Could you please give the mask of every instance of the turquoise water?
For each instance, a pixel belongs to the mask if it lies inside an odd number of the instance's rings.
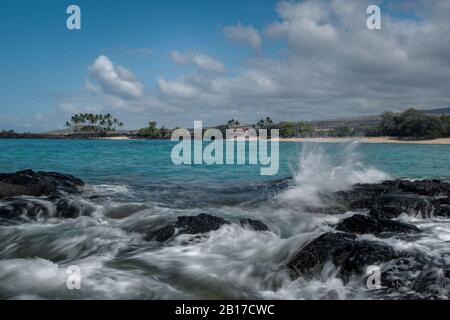
[[[238,181],[256,181],[262,179],[271,179],[291,176],[304,143],[280,142],[280,171],[275,177],[260,177],[259,166],[251,165],[207,165],[177,166],[171,163],[170,155],[172,148],[176,143],[169,141],[114,141],[92,140],[0,140],[0,172],[8,172],[31,168],[35,170],[59,171],[73,174],[93,183],[117,181],[136,182],[136,180],[147,180],[153,182],[183,182],[190,183],[193,179],[204,182],[219,183]],[[355,149],[364,165],[372,166],[395,177],[408,178],[450,178],[450,145],[425,145],[359,144]],[[345,157],[345,145],[339,144],[322,144],[325,151],[333,158]]]
[[[319,279],[300,278],[294,281],[289,277],[286,266],[291,257],[310,240],[332,230],[331,226],[350,214],[332,215],[310,212],[308,208],[322,205],[319,197],[350,187],[356,183],[372,183],[391,178],[450,178],[450,146],[427,145],[280,143],[280,170],[276,176],[260,176],[260,166],[242,165],[214,165],[175,166],[170,157],[174,142],[165,141],[23,140],[0,140],[0,173],[28,169],[68,173],[83,179],[87,184],[80,195],[68,197],[75,206],[89,210],[90,214],[74,219],[52,219],[20,224],[0,225],[0,299],[228,299],[362,299],[372,297],[359,279],[344,285],[331,269]],[[232,221],[247,218],[263,221],[269,228],[270,232],[258,232],[234,223],[207,234],[177,237],[163,244],[145,240],[144,236],[175,221],[180,216],[195,215],[206,213]],[[417,219],[404,217],[425,231],[413,248],[436,257],[447,251],[450,234],[450,220]],[[81,290],[75,292],[66,289],[66,267],[79,266],[82,275]],[[410,241],[394,238],[379,239],[400,250],[411,247]],[[42,197],[27,199],[53,211],[57,210],[51,200]],[[290,184],[279,188],[278,179],[293,177]],[[9,205],[1,200],[0,207]]]

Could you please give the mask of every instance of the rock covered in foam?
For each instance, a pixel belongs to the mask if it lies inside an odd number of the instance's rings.
[[[77,218],[81,216],[89,216],[95,209],[93,205],[81,199],[76,199],[56,197],[50,197],[48,198],[4,198],[0,204],[0,219],[7,221],[25,222],[30,221],[43,220],[53,218]]]
[[[0,215],[0,219],[4,220],[19,221],[26,221],[53,218],[74,218],[85,215],[89,215],[94,209],[91,205],[80,199],[72,199],[67,196],[80,193],[79,187],[85,186],[82,180],[70,175],[54,172],[35,172],[31,169],[14,173],[0,173]]]

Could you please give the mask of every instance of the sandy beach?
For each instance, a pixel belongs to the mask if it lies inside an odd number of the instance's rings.
[[[390,137],[346,137],[342,138],[332,137],[326,138],[279,138],[279,141],[283,142],[321,142],[328,143],[347,142],[356,141],[362,143],[376,143],[383,144],[381,143],[392,144],[425,144],[446,145],[450,144],[450,138],[443,138],[428,140],[404,140],[396,138]]]
[[[117,140],[115,141],[120,140],[138,140],[127,136],[117,136],[115,137],[100,137],[97,139],[102,140]]]

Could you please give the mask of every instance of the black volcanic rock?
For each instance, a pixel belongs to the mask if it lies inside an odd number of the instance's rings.
[[[450,217],[450,205],[444,204],[443,204],[438,207],[440,208],[437,208],[435,213],[436,213],[437,216],[448,217]]]
[[[286,265],[290,270],[291,277],[294,279],[303,276],[308,278],[312,278],[320,273],[326,262],[332,262],[338,269],[338,276],[347,281],[351,275],[364,273],[367,266],[372,265],[378,265],[396,258],[401,255],[392,248],[382,243],[373,241],[358,241],[356,236],[346,233],[326,233],[313,240],[300,250],[300,252]]]
[[[148,241],[153,240],[161,242],[167,241],[175,235],[188,234],[200,234],[218,230],[221,226],[232,223],[222,218],[203,213],[197,216],[181,216],[177,218],[177,221],[149,234],[144,238]],[[238,222],[242,225],[247,226],[256,231],[266,231],[270,229],[263,223],[261,221],[249,219],[242,219]]]
[[[183,230],[183,233],[190,234],[194,234],[205,233],[211,231],[218,230],[222,225],[230,223],[225,220],[221,218],[206,214],[201,214],[197,216],[184,216],[178,217],[178,221],[175,223],[175,227]]]
[[[371,215],[389,219],[397,217],[403,213],[425,217],[434,216],[450,216],[450,183],[445,182],[438,180],[424,180],[420,181],[398,180],[394,180],[371,184],[355,184],[352,189],[337,192],[330,196],[335,202],[336,205],[344,210],[357,210],[368,209],[372,211]]]
[[[395,259],[385,264],[381,274],[381,282],[383,289],[379,291],[380,297],[384,298],[388,296],[395,299],[449,299],[450,281],[450,268],[446,262],[449,257],[448,254],[444,254],[440,259],[436,259],[431,256],[416,253],[404,258]]]
[[[352,189],[343,191],[336,192],[333,197],[336,198],[337,202],[347,209],[361,209],[370,208],[374,207],[376,199],[382,195],[386,193],[393,193],[400,192],[396,184],[389,181],[383,183],[373,184],[356,184]]]
[[[42,217],[49,217],[51,213],[51,208],[45,205],[44,202],[35,201],[27,199],[12,198],[10,199],[6,199],[1,203],[0,208],[0,218],[3,219],[8,220],[23,221],[36,220]]]
[[[159,242],[163,242],[168,240],[175,235],[176,229],[174,225],[169,225],[150,234],[145,237],[145,240],[150,241],[150,240],[154,240]]]
[[[357,234],[377,234],[386,232],[399,233],[417,233],[422,231],[415,226],[397,221],[369,216],[357,214],[345,219],[339,223],[336,227],[337,230],[344,232],[352,233]]]
[[[447,299],[449,298],[450,282],[450,269],[448,266],[432,267],[428,266],[420,271],[419,275],[414,282],[412,288],[415,291],[427,294],[438,299],[446,298]]]
[[[404,180],[398,180],[398,188],[402,191],[408,193],[412,193],[420,195],[431,196],[450,195],[450,183],[443,182],[435,179],[436,180],[421,180],[423,181],[418,180],[414,181]]]
[[[222,225],[229,224],[229,222],[219,217],[217,217],[204,213],[197,216],[180,216],[176,222],[152,233],[147,236],[145,240],[155,240],[161,242],[168,240],[175,235],[184,234],[200,234],[219,229]]]
[[[94,211],[94,207],[84,201],[77,199],[70,199],[55,197],[51,197],[49,198],[5,198],[0,203],[0,219],[21,222],[32,221],[53,218],[76,218],[89,215]]]
[[[423,217],[429,217],[439,205],[434,198],[426,196],[411,194],[384,194],[377,199],[375,203],[375,208],[387,214],[389,216],[386,218],[391,218],[396,217],[403,213],[407,213],[413,215],[419,214]]]
[[[81,201],[74,199],[60,198],[53,202],[56,208],[56,216],[60,218],[77,218],[81,216],[89,216],[95,209],[91,204]]]
[[[73,176],[54,172],[35,172],[31,170],[26,170],[13,173],[0,173],[0,198],[19,196],[51,196],[67,193],[69,194],[78,193],[78,187],[83,186],[85,182]]]

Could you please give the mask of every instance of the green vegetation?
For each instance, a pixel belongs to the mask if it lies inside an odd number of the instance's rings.
[[[138,136],[143,138],[158,139],[166,139],[170,138],[173,130],[169,129],[168,129],[163,126],[160,128],[157,127],[157,122],[153,121],[149,122],[149,123],[148,127],[140,129],[137,134]]]
[[[232,128],[237,129],[235,128],[241,125],[240,122],[234,119],[230,119],[232,120],[227,121],[227,123],[222,125],[216,126],[215,128],[221,131],[222,134],[225,138],[226,134],[226,130],[227,130]]]
[[[280,131],[280,137],[284,138],[299,137],[310,137],[315,135],[316,131],[314,127],[304,122],[282,122],[277,126]]]
[[[115,132],[117,127],[122,127],[123,123],[112,117],[111,113],[103,114],[99,114],[85,113],[83,114],[76,114],[71,117],[70,121],[66,122],[65,127],[69,128],[75,133],[87,133],[104,134],[108,132]]]
[[[272,117],[267,117],[266,119],[262,119],[258,121],[258,122],[255,126],[256,128],[261,129],[268,129],[272,128],[274,124],[271,118]]]
[[[365,124],[360,121],[354,123],[334,121],[333,125],[326,127],[322,125],[317,128],[306,122],[283,121],[279,123],[274,123],[270,116],[260,120],[256,124],[249,126],[242,125],[238,120],[232,119],[217,127],[225,137],[227,129],[244,129],[251,127],[258,131],[260,129],[267,129],[270,138],[270,129],[279,129],[280,138],[307,137],[358,137],[365,136],[369,137],[386,136],[417,139],[432,139],[444,137],[450,137],[450,115],[431,115],[417,109],[410,109],[401,113],[386,112],[381,115],[380,121]],[[76,133],[105,134],[123,125],[109,114],[90,114],[76,114],[65,125]],[[141,138],[156,139],[170,139],[173,129],[158,126],[156,121],[150,121],[148,126],[139,130],[136,135]],[[12,137],[16,134],[11,131],[3,131],[0,135],[4,137]]]
[[[404,112],[398,113],[386,112],[382,114],[381,119],[380,130],[382,135],[406,138],[429,139],[433,139],[445,137],[450,137],[450,116],[446,115],[438,116],[428,115],[421,111],[414,109],[410,109]]]
[[[240,124],[240,122],[236,120],[232,119],[228,121],[227,124],[229,127],[233,127],[241,125]]]

